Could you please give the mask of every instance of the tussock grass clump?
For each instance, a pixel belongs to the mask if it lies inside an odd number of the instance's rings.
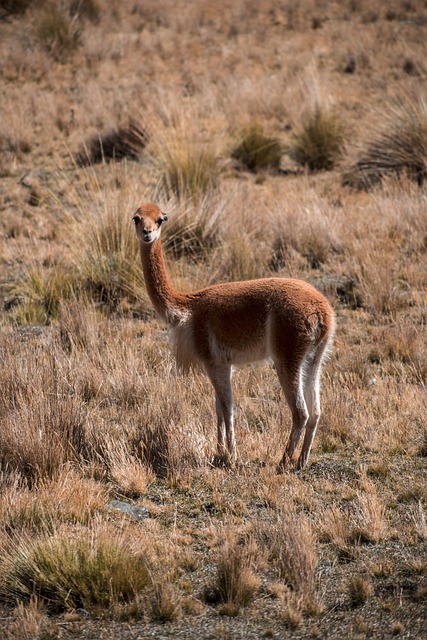
[[[8,469],[17,471],[30,482],[43,478],[55,477],[63,471],[66,463],[76,461],[87,452],[86,423],[86,413],[82,404],[72,397],[63,396],[53,389],[50,394],[38,389],[40,395],[18,400],[14,412],[1,420],[0,451],[0,460]]]
[[[270,265],[272,269],[277,270],[289,265],[296,257],[301,256],[306,260],[312,269],[317,269],[327,262],[330,255],[342,252],[342,245],[340,225],[333,210],[320,201],[316,200],[303,209],[299,209],[298,204],[288,203],[285,210],[280,209],[273,214],[275,234],[273,242],[273,250]]]
[[[35,41],[56,60],[63,61],[78,48],[81,43],[82,28],[77,15],[70,12],[70,5],[63,0],[59,2],[51,1],[36,9],[34,15],[32,30]]]
[[[164,459],[158,451],[156,460],[152,459],[150,464],[137,458],[130,450],[133,444],[121,440],[112,442],[108,440],[104,443],[102,455],[107,469],[109,480],[119,489],[122,494],[132,498],[136,498],[146,494],[148,488],[155,480],[155,471],[165,471]],[[150,440],[151,431],[147,435],[147,440]],[[152,450],[155,446],[154,443],[150,443]]]
[[[101,15],[101,9],[97,1],[98,0],[67,0],[70,14],[76,16],[83,19],[87,19],[94,23],[99,22]]]
[[[258,171],[270,169],[275,170],[279,169],[282,155],[282,147],[278,139],[267,135],[260,123],[251,123],[244,128],[240,134],[240,139],[238,143],[231,152],[232,157],[236,160],[245,168],[254,173]]]
[[[286,512],[280,516],[280,521],[272,532],[264,532],[266,536],[264,542],[268,542],[270,559],[275,566],[280,578],[297,597],[293,598],[291,604],[295,607],[297,602],[301,610],[310,611],[318,610],[319,604],[316,592],[316,571],[318,560],[316,548],[316,538],[312,527],[308,519],[291,512]]]
[[[421,186],[427,178],[427,103],[424,97],[416,99],[402,101],[396,105],[382,112],[377,125],[372,134],[372,139],[367,145],[360,158],[344,177],[344,183],[363,189],[368,189],[378,184],[387,176],[398,176],[405,175]]]
[[[146,412],[150,422],[134,422],[126,433],[130,443],[131,461],[132,457],[141,464],[148,482],[153,479],[151,472],[159,478],[165,478],[172,479],[184,471],[198,467],[202,464],[205,445],[204,438],[201,434],[197,433],[197,429],[187,432],[180,421],[179,410],[177,404],[173,410],[169,406],[155,407],[151,415]],[[171,403],[165,399],[165,405]],[[142,470],[141,474],[142,478],[144,474]]]
[[[58,334],[58,338],[61,348],[68,353],[71,353],[81,349],[87,353],[95,350],[99,350],[99,324],[102,316],[97,311],[95,305],[91,305],[88,301],[81,297],[78,300],[74,298],[62,302],[60,315],[56,324]]]
[[[175,199],[179,202],[193,201],[197,204],[206,197],[214,195],[217,191],[221,169],[220,158],[215,145],[210,139],[200,138],[200,131],[193,125],[197,115],[189,112],[181,105],[173,103],[170,113],[163,113],[163,122],[157,122],[150,127],[152,145],[150,147],[157,164],[159,174],[158,193],[157,199]]]
[[[375,486],[371,481],[365,479],[365,493],[358,493],[358,507],[354,519],[354,526],[351,536],[355,542],[376,544],[385,537],[387,531],[386,510],[385,505],[378,496]]]
[[[82,166],[112,161],[120,161],[126,158],[133,160],[137,160],[147,143],[148,137],[148,132],[134,121],[130,121],[128,125],[100,133],[94,136],[85,144],[78,154],[76,160],[78,164]]]
[[[171,583],[167,581],[155,583],[149,595],[149,611],[150,619],[155,622],[165,623],[174,621],[180,616],[181,599],[177,591]]]
[[[421,500],[419,500],[418,504],[411,509],[410,517],[413,530],[420,540],[427,541],[427,515],[425,510],[423,507]]]
[[[390,253],[389,246],[386,240],[381,238],[377,241],[371,240],[371,251],[362,256],[359,249],[360,243],[356,242],[354,250],[355,256],[352,275],[358,284],[358,289],[360,293],[363,307],[370,311],[374,318],[381,314],[387,314],[395,318],[399,311],[406,306],[408,293],[405,282],[398,277],[397,266]],[[382,258],[379,262],[374,256],[381,254]]]
[[[217,258],[218,271],[215,275],[215,279],[219,281],[235,281],[256,279],[263,277],[267,277],[271,275],[268,263],[269,253],[269,248],[262,241],[258,242],[248,236],[243,239],[233,233],[229,236],[227,244],[223,247],[220,247],[213,257]]]
[[[29,602],[34,595],[53,613],[82,608],[90,610],[97,609],[107,609],[115,604],[129,603],[151,583],[149,568],[144,553],[134,551],[125,535],[107,526],[93,530],[89,536],[87,530],[79,529],[75,530],[65,529],[53,535],[32,540],[23,537],[17,546],[6,550],[1,561],[0,600],[4,603],[11,603],[16,601]]]
[[[217,561],[216,574],[216,579],[205,592],[205,600],[211,603],[222,603],[221,614],[235,616],[242,606],[246,606],[252,601],[259,586],[259,580],[251,569],[252,559],[248,549],[243,545],[239,545],[234,535],[225,538]]]
[[[161,172],[161,187],[168,198],[174,197],[180,200],[190,200],[199,201],[202,197],[215,191],[218,185],[218,179],[220,170],[218,156],[208,147],[202,143],[184,139],[172,138],[170,142],[163,148],[160,156]]]
[[[71,16],[84,17],[96,23],[100,17],[100,8],[96,0],[62,0],[55,3],[51,2],[50,4],[61,4],[68,11]],[[46,4],[41,0],[1,0],[0,5],[0,18],[2,14],[8,15],[25,13],[27,9],[32,8],[36,9]]]
[[[5,640],[42,640],[54,633],[50,622],[45,610],[36,597],[35,597],[25,604],[19,602],[12,613],[11,619],[6,626],[6,633]]]
[[[4,16],[13,15],[18,15],[22,14],[32,5],[36,4],[40,0],[1,0],[0,5],[0,19]]]
[[[111,198],[108,193],[98,211],[91,211],[89,217],[84,210],[84,201],[79,202],[82,219],[74,222],[77,234],[75,255],[74,259],[83,290],[93,300],[104,305],[106,309],[113,311],[125,310],[127,304],[134,305],[134,310],[144,311],[146,298],[142,272],[138,257],[136,237],[129,218],[131,209],[125,210],[125,204],[116,192]],[[91,197],[90,189],[87,198]]]
[[[351,606],[356,607],[362,606],[369,598],[372,594],[373,590],[371,579],[368,573],[364,572],[360,572],[348,580],[347,589],[350,600]]]
[[[8,485],[3,488],[0,506],[0,515],[2,526],[10,537],[18,537],[26,532],[31,534],[44,533],[53,533],[60,523],[77,523],[89,525],[96,511],[103,507],[107,500],[107,487],[94,480],[80,477],[77,472],[70,470],[65,470],[56,479],[39,479],[35,490],[22,485],[22,479],[19,474],[9,475]]]
[[[12,292],[18,304],[13,308],[12,316],[19,325],[31,324],[48,324],[59,317],[61,309],[62,302],[72,297],[76,287],[76,282],[69,270],[60,265],[49,270],[33,268],[27,271],[22,282],[14,286]]]
[[[69,395],[70,388],[64,379],[56,360],[57,353],[53,348],[50,353],[42,349],[34,349],[26,359],[19,358],[13,367],[4,365],[4,358],[19,348],[19,344],[9,344],[6,340],[5,351],[2,355],[2,374],[0,384],[0,398],[3,409],[0,419],[0,463],[2,468],[19,473],[30,483],[41,479],[52,478],[64,471],[64,466],[88,456],[87,417],[87,409],[76,397]]]
[[[202,258],[211,252],[220,243],[220,233],[219,229],[223,230],[222,209],[221,204],[206,196],[197,201],[182,202],[171,200],[166,207],[166,213],[169,209],[174,212],[169,219],[166,233],[163,240],[166,251],[171,252],[176,259],[185,256],[191,258]]]
[[[301,597],[290,591],[287,591],[284,597],[284,600],[280,610],[280,619],[287,629],[294,630],[299,627],[303,619],[303,605],[301,601]]]
[[[287,152],[291,159],[313,172],[331,170],[342,156],[345,140],[345,131],[340,119],[335,112],[324,109],[317,105],[314,111],[304,118],[299,128],[294,134]]]
[[[351,530],[347,515],[336,506],[334,505],[322,513],[320,525],[321,527],[321,537],[323,541],[332,543],[333,546],[337,553],[338,559],[341,563],[346,563],[354,559],[357,554],[355,549],[351,545]]]

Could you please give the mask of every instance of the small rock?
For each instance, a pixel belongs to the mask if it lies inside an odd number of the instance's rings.
[[[108,509],[121,511],[125,513],[130,516],[132,520],[139,522],[146,518],[150,517],[150,513],[145,507],[134,505],[124,502],[117,500],[112,500],[106,505]]]

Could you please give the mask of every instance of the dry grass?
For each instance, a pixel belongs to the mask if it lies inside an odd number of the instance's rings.
[[[120,161],[126,158],[133,160],[137,160],[141,154],[147,143],[148,137],[147,131],[140,126],[135,121],[130,121],[127,126],[100,133],[91,138],[87,143],[83,145],[83,149],[77,154],[76,162],[82,166],[111,161]]]
[[[6,630],[6,636],[7,640],[40,640],[48,634],[51,628],[47,615],[37,598],[33,598],[26,606],[20,601],[14,610]]]
[[[328,3],[228,2],[189,1],[178,10],[172,0],[145,3],[55,2],[78,35],[66,45],[33,31],[47,9],[35,2],[0,3],[0,52],[1,58],[0,191],[0,636],[10,638],[157,636],[201,637],[364,637],[383,628],[384,634],[423,637],[425,627],[426,525],[425,451],[427,233],[423,125],[425,107],[419,86],[426,53],[424,0]],[[156,321],[145,290],[131,218],[138,203],[155,199],[170,216],[163,235],[172,280],[183,290],[195,290],[213,282],[269,276],[298,277],[312,282],[329,297],[337,314],[337,336],[322,380],[322,415],[309,467],[301,473],[275,474],[292,422],[275,373],[269,366],[247,367],[234,372],[238,464],[234,471],[214,468],[216,424],[213,391],[201,373],[177,374],[163,326]],[[313,94],[320,105],[334,105],[332,124],[345,123],[345,145],[331,146],[324,173],[307,155],[302,168],[280,153],[300,139],[304,151],[317,139],[323,153],[334,138],[330,129],[306,130],[303,114],[312,112]],[[262,135],[279,143],[270,171],[238,171],[233,155],[237,133],[254,121]],[[114,499],[145,507],[151,516],[139,522],[106,507]],[[342,185],[342,166],[374,177],[367,192]],[[92,162],[83,166],[74,160],[85,144]],[[150,133],[134,137],[127,126],[134,121]]]
[[[342,157],[345,140],[345,132],[342,124],[336,113],[324,109],[316,105],[314,112],[306,115],[301,124],[294,134],[288,152],[291,158],[296,162],[311,171],[331,170]]]
[[[359,573],[351,578],[348,583],[348,594],[351,602],[351,606],[356,607],[363,605],[368,599],[372,594],[372,586],[371,581],[369,575],[363,573]]]
[[[105,527],[94,531],[89,539],[85,530],[63,530],[34,541],[23,536],[16,546],[4,555],[1,563],[2,575],[0,583],[0,599],[8,603],[16,601],[29,602],[34,594],[53,612],[83,608],[106,608],[117,602],[130,602],[151,583],[150,575],[144,555],[129,549],[129,544],[123,535]]]
[[[221,615],[236,616],[241,606],[246,606],[252,601],[259,586],[259,580],[252,570],[251,565],[253,560],[251,551],[243,543],[238,541],[233,533],[224,536],[220,544],[221,549],[217,564],[216,578],[205,594],[205,599],[210,603],[221,603],[220,611]]]
[[[255,122],[246,126],[240,134],[238,143],[232,151],[231,156],[240,163],[242,167],[250,171],[255,172],[263,170],[279,170],[282,153],[281,145],[278,139],[266,135],[260,123]]]
[[[386,175],[406,176],[422,185],[427,177],[427,107],[424,95],[416,95],[398,101],[395,105],[390,106],[377,125],[378,129],[371,132],[371,139],[366,144],[366,149],[361,152],[361,157],[350,171],[345,180],[362,188],[370,188],[383,180]]]

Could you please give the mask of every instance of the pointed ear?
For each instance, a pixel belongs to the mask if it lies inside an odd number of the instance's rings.
[[[157,222],[159,226],[164,222],[166,222],[168,220],[168,216],[167,214],[162,212],[161,218],[160,216],[157,221]]]

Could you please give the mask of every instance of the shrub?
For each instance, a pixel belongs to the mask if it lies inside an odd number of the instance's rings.
[[[328,111],[316,106],[314,112],[308,115],[302,122],[301,126],[293,136],[292,143],[288,150],[288,155],[296,162],[312,171],[331,170],[342,155],[345,139],[343,125],[334,112]]]
[[[282,153],[282,148],[278,139],[270,137],[265,134],[262,126],[258,123],[252,123],[243,129],[240,135],[240,141],[232,151],[231,155],[235,159],[244,167],[252,172],[269,169],[279,170]]]
[[[382,181],[385,176],[389,175],[398,176],[405,174],[421,186],[427,178],[427,102],[421,98],[402,101],[382,113],[378,120],[381,124],[373,131],[371,140],[357,162],[343,178],[344,184],[364,189],[368,189]]]

